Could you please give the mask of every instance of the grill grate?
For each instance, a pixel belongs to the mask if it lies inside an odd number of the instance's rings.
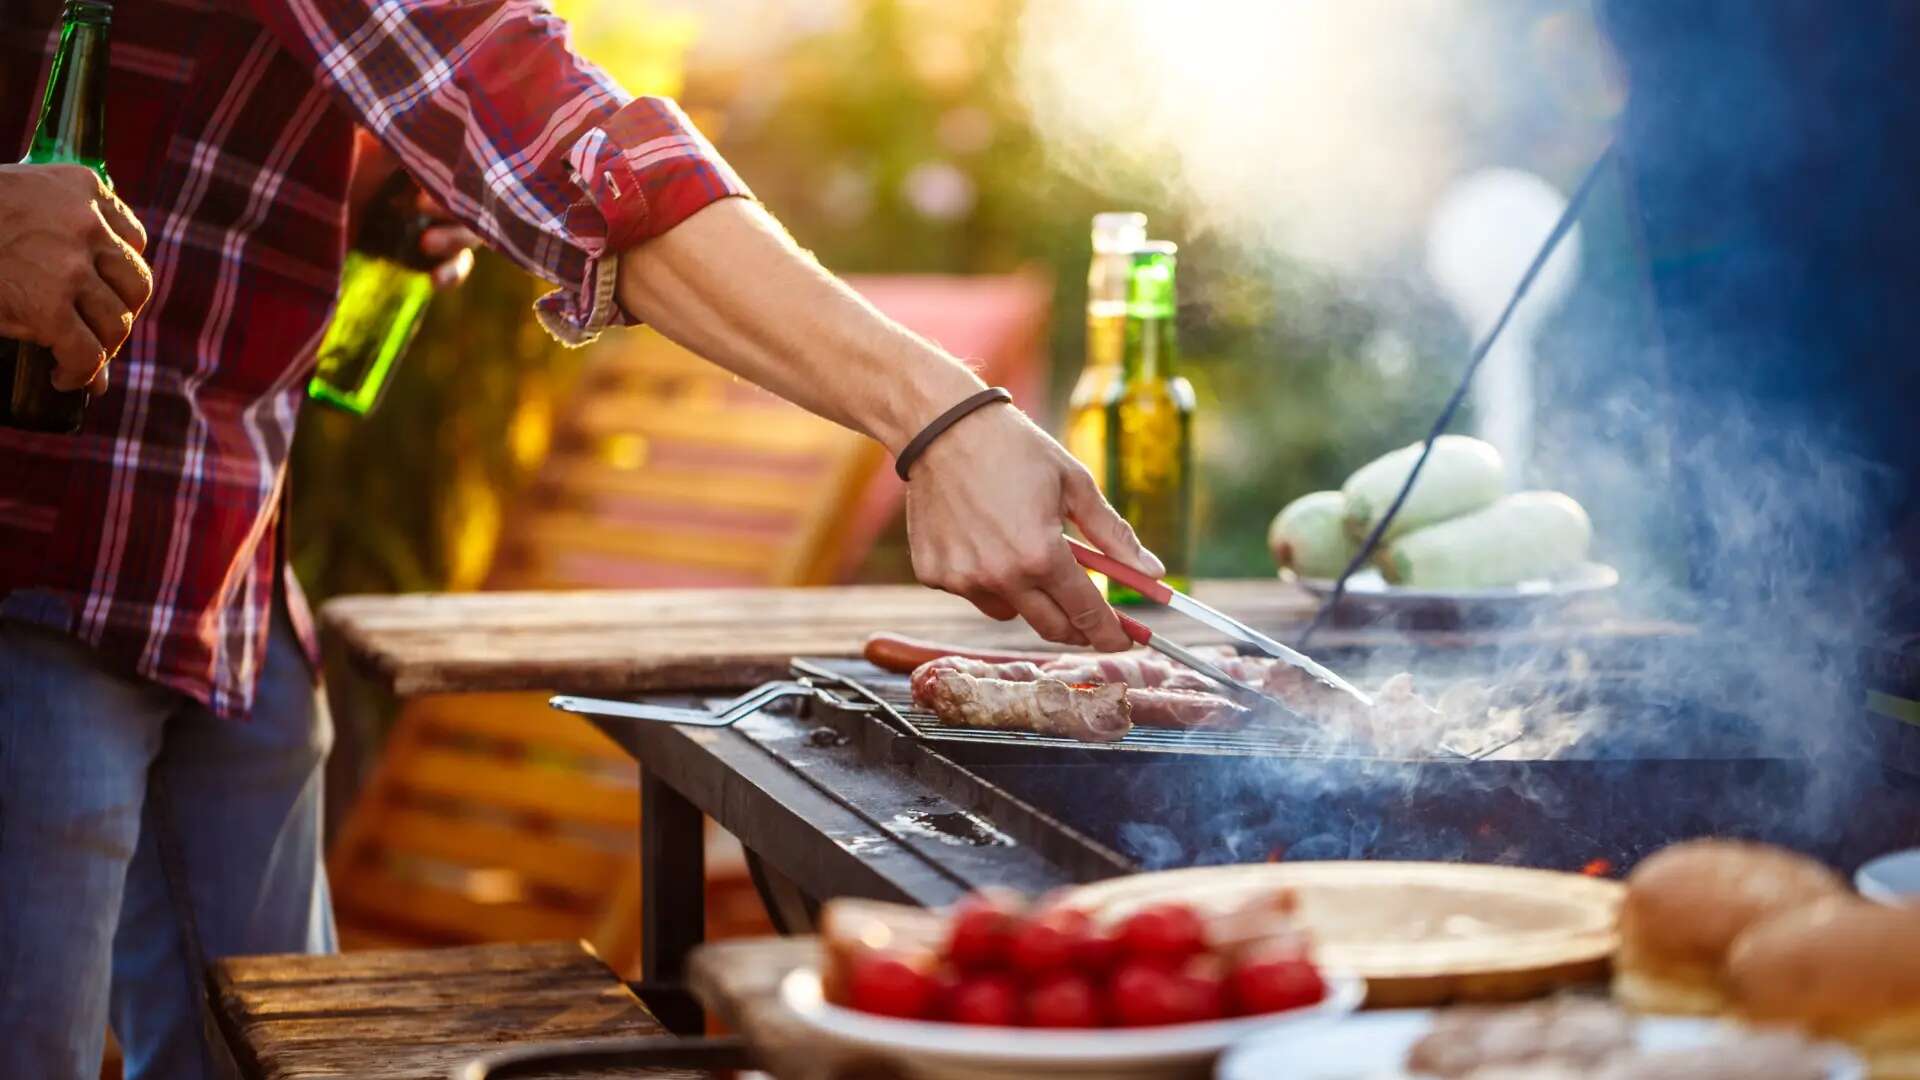
[[[829,681],[884,710],[904,735],[928,741],[1002,747],[1088,752],[1102,751],[1227,756],[1292,757],[1327,757],[1326,746],[1313,746],[1285,732],[1271,730],[1191,731],[1135,727],[1123,739],[1111,742],[1092,742],[1028,732],[981,729],[943,724],[935,714],[914,706],[905,676],[878,673],[862,664],[859,670],[846,670],[846,665],[825,661],[794,660],[795,674],[817,681]]]

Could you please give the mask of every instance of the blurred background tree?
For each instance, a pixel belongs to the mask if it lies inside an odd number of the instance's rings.
[[[1603,142],[1614,107],[1592,25],[1578,0],[1527,0],[1489,7],[1452,0],[1325,5],[1213,0],[1191,6],[1091,0],[567,0],[579,47],[638,92],[676,94],[795,237],[839,272],[1000,273],[1037,265],[1057,282],[1052,344],[1054,404],[1062,404],[1082,352],[1088,217],[1103,209],[1144,210],[1155,235],[1182,242],[1182,347],[1200,398],[1201,575],[1258,576],[1273,572],[1263,544],[1267,519],[1293,495],[1335,485],[1359,463],[1418,436],[1466,357],[1466,329],[1423,274],[1424,216],[1440,189],[1466,171],[1491,164],[1522,165],[1566,187]],[[553,402],[563,399],[578,360],[545,342],[526,311],[537,289],[497,260],[483,259],[472,285],[440,300],[379,415],[361,424],[311,407],[296,451],[295,562],[314,593],[474,587],[484,574],[501,508],[544,450]],[[877,557],[866,578],[904,575],[897,550]],[[1114,22],[1137,22],[1132,54],[1108,41]],[[1605,303],[1571,304],[1594,318],[1618,318]],[[1577,354],[1574,335],[1560,334],[1554,347]]]

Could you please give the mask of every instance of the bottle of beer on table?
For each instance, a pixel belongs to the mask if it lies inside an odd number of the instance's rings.
[[[60,42],[51,67],[42,107],[24,164],[77,164],[92,168],[111,189],[112,183],[105,166],[105,79],[109,63],[109,34],[112,4],[98,0],[71,0],[65,5]],[[51,379],[57,365],[52,350],[38,344],[0,338],[0,424],[18,429],[70,435],[80,429],[89,395],[84,388],[67,391],[56,390]]]
[[[1183,591],[1190,588],[1195,499],[1191,423],[1196,401],[1191,385],[1179,374],[1176,325],[1176,246],[1167,242],[1147,242],[1129,255],[1121,371],[1105,399],[1105,420],[1109,443],[1105,491],[1114,508],[1133,526],[1142,542],[1166,563],[1168,584]],[[1145,599],[1132,589],[1109,581],[1108,597],[1114,603],[1137,603]]]
[[[1146,243],[1147,217],[1140,213],[1109,212],[1095,215],[1092,224],[1092,256],[1089,266],[1085,363],[1070,396],[1064,445],[1105,487],[1107,454],[1106,404],[1110,391],[1120,380],[1125,331],[1127,279],[1132,251]]]
[[[396,366],[420,326],[434,291],[430,275],[434,261],[420,251],[420,238],[432,219],[418,209],[419,188],[404,171],[398,171],[376,191],[365,210],[356,247],[346,255],[334,315],[319,350],[317,369],[308,386],[310,398],[362,417],[371,412],[384,394]]]

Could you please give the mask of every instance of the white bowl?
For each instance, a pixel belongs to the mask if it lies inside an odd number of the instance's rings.
[[[1879,857],[1865,864],[1855,874],[1856,887],[1863,897],[1888,905],[1920,905],[1920,848],[1913,848]]]
[[[1260,1031],[1328,1023],[1355,1010],[1366,994],[1362,979],[1326,972],[1327,996],[1316,1005],[1284,1013],[1162,1027],[1088,1030],[997,1028],[883,1017],[837,1006],[824,1000],[817,971],[801,968],[790,973],[779,987],[783,1002],[806,1026],[834,1041],[876,1050],[911,1076],[931,1080],[984,1080],[988,1078],[1083,1076],[1138,1078],[1204,1076],[1212,1059],[1232,1043]]]
[[[1432,1026],[1433,1010],[1391,1010],[1352,1015],[1328,1024],[1272,1031],[1238,1044],[1220,1062],[1216,1077],[1221,1080],[1370,1080],[1405,1076],[1403,1065],[1408,1050]],[[1726,1029],[1719,1021],[1677,1017],[1640,1017],[1635,1026],[1637,1046],[1646,1050],[1678,1050],[1727,1039]],[[1864,1080],[1865,1072],[1859,1058],[1841,1047],[1830,1047],[1829,1080]]]

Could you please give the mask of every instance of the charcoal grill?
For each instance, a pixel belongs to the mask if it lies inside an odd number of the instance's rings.
[[[792,664],[794,692],[724,727],[695,727],[607,717],[595,721],[643,763],[644,939],[649,980],[676,981],[685,953],[701,939],[701,815],[712,816],[754,853],[758,872],[780,892],[814,899],[850,894],[936,905],[988,884],[1036,892],[1149,868],[1276,859],[1375,858],[1462,860],[1619,874],[1648,852],[1677,839],[1713,833],[1769,840],[1804,849],[1847,871],[1875,854],[1920,843],[1920,782],[1884,770],[1876,759],[1804,761],[1765,745],[1751,719],[1620,673],[1562,685],[1568,708],[1605,708],[1624,722],[1551,757],[1526,740],[1444,749],[1411,761],[1344,755],[1263,732],[1135,732],[1115,744],[1090,744],[1028,734],[947,727],[911,705],[904,679],[857,661],[802,658]],[[1810,815],[1800,808],[1814,789],[1828,793],[1829,813]],[[713,700],[685,695],[646,703],[712,709]]]

